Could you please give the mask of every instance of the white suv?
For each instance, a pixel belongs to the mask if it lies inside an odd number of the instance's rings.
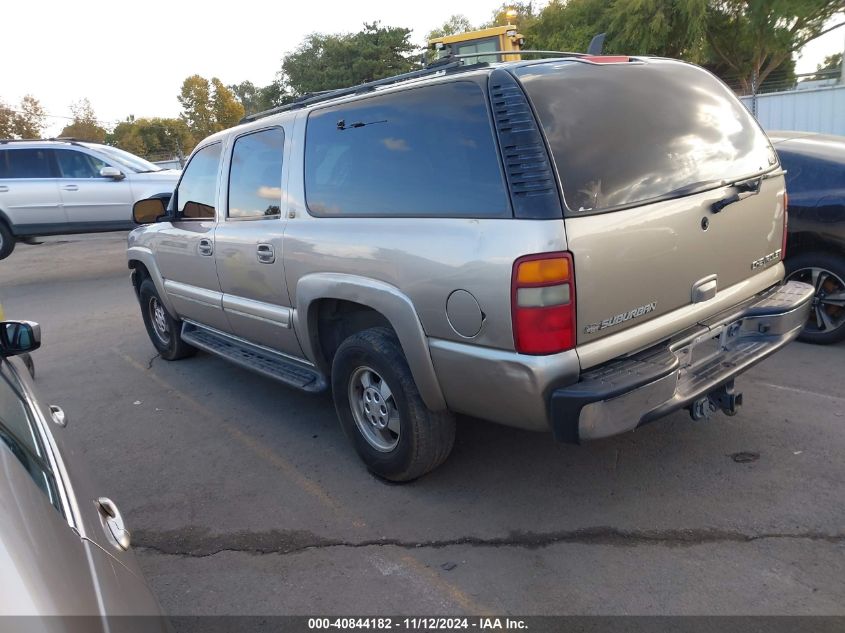
[[[180,174],[180,170],[166,170],[128,152],[109,146],[66,139],[54,140],[0,141],[0,260],[11,254],[16,241],[39,236],[124,230],[133,229],[132,206],[138,200],[172,192]]]

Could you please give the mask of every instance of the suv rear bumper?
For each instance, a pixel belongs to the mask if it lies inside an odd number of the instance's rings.
[[[643,424],[685,407],[727,385],[737,376],[796,338],[807,320],[813,297],[813,288],[807,284],[789,282],[759,301],[744,307],[741,312],[732,314],[724,320],[704,325],[693,333],[679,340],[655,346],[631,357],[614,361],[582,374],[578,383],[554,390],[550,397],[550,421],[556,440],[573,443],[606,437],[634,429]]]

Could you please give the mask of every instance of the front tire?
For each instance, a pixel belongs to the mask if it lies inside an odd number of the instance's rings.
[[[831,344],[845,339],[845,257],[837,254],[825,252],[806,252],[786,260],[786,279],[805,282],[814,286],[815,294],[809,319],[799,337],[802,341],[819,344]]]
[[[336,351],[332,366],[332,385],[334,402],[341,426],[368,469],[380,477],[397,482],[411,481],[433,470],[447,458],[454,444],[455,422],[452,413],[430,411],[423,402],[395,334],[389,328],[379,327],[362,331],[347,338]]]
[[[167,312],[154,284],[151,279],[144,279],[139,288],[139,298],[143,319],[148,335],[162,358],[166,360],[177,360],[194,355],[197,350],[182,340],[181,335],[181,321],[175,319]]]
[[[4,259],[10,255],[13,251],[15,246],[15,238],[6,224],[2,221],[0,221],[0,260]]]

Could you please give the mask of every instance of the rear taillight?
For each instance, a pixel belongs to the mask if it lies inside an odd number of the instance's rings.
[[[783,224],[782,245],[780,258],[782,262],[786,255],[787,238],[788,232],[788,193],[784,191],[783,198]]]
[[[571,253],[547,253],[520,257],[514,264],[512,275],[512,319],[515,347],[518,352],[528,354],[552,354],[570,349],[575,346],[576,333],[575,320],[575,290],[573,261]]]

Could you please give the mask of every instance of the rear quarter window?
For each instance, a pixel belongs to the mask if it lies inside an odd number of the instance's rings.
[[[484,92],[473,82],[462,81],[425,86],[377,96],[315,111],[310,114],[306,133],[305,164],[306,199],[309,212],[318,216],[469,217],[504,217],[510,215],[510,206]]]
[[[518,68],[515,72],[531,100],[545,134],[558,172],[569,215],[580,215],[629,207],[642,203],[692,192],[695,188],[753,176],[777,165],[777,159],[766,136],[743,105],[723,83],[700,67],[676,62],[652,60],[642,63],[594,64],[573,61],[541,63]]]

